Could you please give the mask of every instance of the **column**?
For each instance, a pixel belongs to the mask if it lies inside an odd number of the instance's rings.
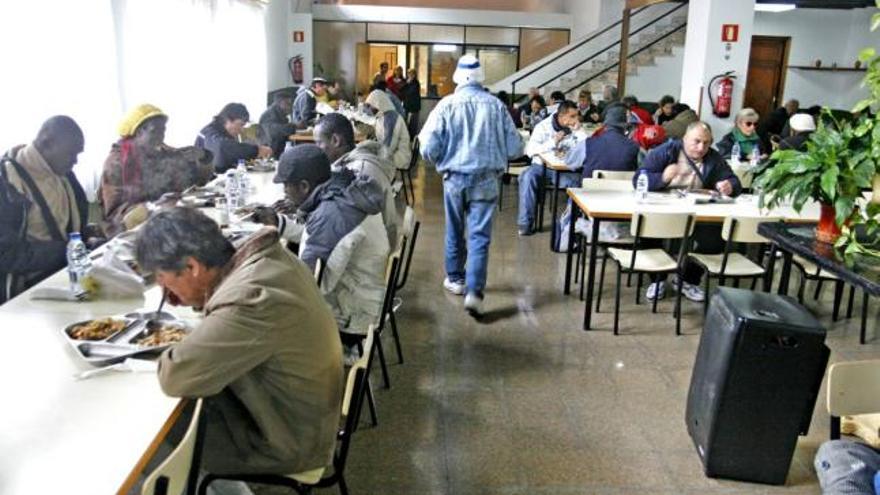
[[[685,45],[680,101],[689,105],[712,127],[716,141],[732,129],[735,115],[742,107],[750,54],[750,47],[754,21],[754,0],[690,0],[688,10],[687,38]],[[730,115],[725,118],[714,116],[707,92],[709,82],[715,76],[731,70],[735,72],[734,88]]]

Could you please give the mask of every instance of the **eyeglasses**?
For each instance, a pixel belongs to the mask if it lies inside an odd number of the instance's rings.
[[[753,127],[757,124],[755,123],[757,122],[751,121],[747,122],[743,122],[743,125],[747,127]]]

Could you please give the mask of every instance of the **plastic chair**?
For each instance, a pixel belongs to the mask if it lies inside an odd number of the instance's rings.
[[[635,171],[624,171],[602,170],[594,170],[592,174],[592,179],[603,179],[616,180],[627,181],[631,182],[635,174]]]
[[[500,180],[498,204],[499,211],[503,208],[503,203],[505,180],[509,180],[511,178],[515,178],[519,181],[519,178],[530,165],[530,160],[526,157],[521,157],[521,158],[509,161],[508,162],[505,171]]]
[[[152,472],[148,475],[141,489],[141,495],[181,495],[185,493],[192,493],[198,478],[200,446],[199,425],[202,407],[202,399],[198,399],[195,403],[190,423],[181,441],[165,460]]]
[[[778,222],[780,218],[768,217],[727,217],[723,223],[721,237],[726,242],[723,254],[707,254],[693,253],[688,256],[705,269],[706,273],[704,280],[705,287],[704,314],[708,311],[710,278],[717,278],[719,287],[724,285],[726,278],[732,278],[737,288],[740,279],[747,278],[753,279],[752,291],[759,278],[765,278],[772,275],[767,272],[764,267],[756,263],[741,253],[734,250],[736,244],[766,244],[767,240],[758,234],[758,224],[766,222]]]
[[[814,299],[819,300],[824,282],[833,282],[835,285],[835,292],[833,304],[832,321],[838,321],[840,306],[842,301],[843,291],[845,283],[834,274],[821,269],[819,266],[808,260],[799,256],[794,255],[792,259],[793,266],[798,269],[801,275],[797,296],[800,303],[803,304],[806,281],[815,281],[815,286]],[[854,287],[851,287],[849,303],[847,313],[847,318],[851,317],[854,294]],[[864,328],[866,323],[863,319],[862,325],[863,329],[861,343],[864,343]],[[863,301],[867,306],[867,296]]]
[[[403,227],[401,234],[400,249],[401,256],[405,256],[405,261],[401,260],[402,265],[398,269],[397,277],[392,297],[391,311],[388,316],[392,330],[392,334],[394,338],[399,364],[404,362],[401,345],[396,322],[396,313],[403,303],[403,299],[397,296],[397,292],[404,288],[408,277],[420,226],[420,222],[416,221],[415,212],[411,207],[407,207],[404,214]]]
[[[631,223],[631,233],[635,238],[633,243],[634,249],[610,248],[606,249],[606,256],[610,256],[617,264],[617,283],[615,294],[614,334],[618,335],[621,277],[623,273],[651,274],[654,278],[661,274],[677,273],[681,278],[681,265],[687,255],[689,240],[695,226],[695,216],[690,213],[661,213],[633,212]],[[681,244],[678,260],[674,259],[662,249],[639,249],[639,241],[646,238],[671,240],[680,238]],[[676,295],[675,311],[676,323],[676,335],[680,335],[681,310],[681,285]],[[653,300],[652,312],[656,313],[657,297]],[[601,290],[598,297],[601,298]]]
[[[234,480],[263,484],[288,487],[301,494],[310,493],[312,488],[325,488],[338,485],[341,495],[348,495],[348,489],[344,476],[344,472],[352,436],[356,430],[365,397],[368,390],[368,378],[375,336],[374,327],[370,326],[366,335],[362,355],[348,372],[341,410],[341,414],[344,421],[343,426],[337,433],[337,447],[334,453],[332,474],[326,475],[327,468],[320,468],[289,475],[267,474],[219,475],[206,475],[199,486],[199,495],[206,495],[208,486],[217,479]]]
[[[827,409],[830,416],[830,436],[832,440],[840,438],[841,430],[841,416],[856,416],[852,419],[857,423],[860,419],[858,415],[880,413],[880,360],[869,360],[837,363],[830,366],[828,371],[827,404]]]

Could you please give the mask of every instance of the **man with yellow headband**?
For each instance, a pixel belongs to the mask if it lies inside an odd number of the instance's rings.
[[[120,140],[113,145],[104,165],[98,197],[102,207],[108,234],[114,234],[135,226],[139,217],[145,219],[146,215],[128,214],[139,209],[144,209],[144,203],[158,200],[164,193],[179,193],[194,185],[204,185],[213,177],[212,154],[208,151],[196,147],[172,148],[164,143],[166,125],[168,118],[159,108],[149,104],[142,104],[131,109],[119,125]]]

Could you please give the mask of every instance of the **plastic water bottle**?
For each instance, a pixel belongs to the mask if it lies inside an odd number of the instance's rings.
[[[247,197],[250,187],[250,183],[244,159],[240,159],[237,164],[236,171],[239,187],[239,192],[242,203],[242,207],[247,201]]]
[[[735,162],[739,162],[740,158],[741,149],[739,143],[734,143],[734,144],[731,150],[731,154],[730,159]]]
[[[227,210],[231,218],[233,211],[241,206],[240,183],[235,169],[229,169],[225,175],[225,191]]]
[[[636,186],[636,201],[640,203],[645,202],[648,196],[648,178],[647,174],[645,170],[641,170],[637,179]]]
[[[750,169],[755,169],[759,164],[759,151],[757,147],[754,150],[750,159],[749,166]]]
[[[82,281],[91,267],[88,249],[83,241],[79,232],[71,232],[69,236],[66,253],[71,292],[76,296],[86,291],[82,285]]]

